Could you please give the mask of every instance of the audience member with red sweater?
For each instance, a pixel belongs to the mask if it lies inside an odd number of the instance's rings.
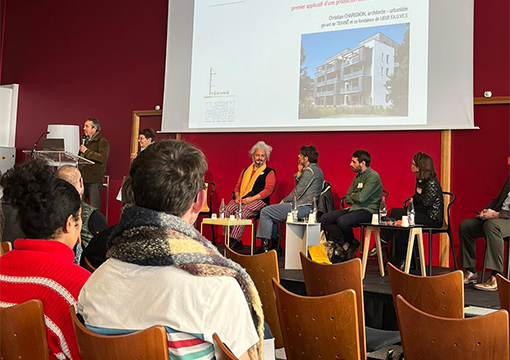
[[[81,203],[79,194],[72,185],[56,177],[49,166],[36,160],[16,166],[5,174],[1,180],[4,198],[19,210],[19,222],[28,239],[19,239],[15,241],[15,249],[0,257],[0,307],[7,307],[22,303],[32,299],[40,299],[43,304],[46,325],[50,359],[80,359],[79,353],[69,311],[70,305],[76,305],[80,290],[91,274],[77,265],[73,265],[74,255],[72,249],[77,241],[82,227],[81,216]]]

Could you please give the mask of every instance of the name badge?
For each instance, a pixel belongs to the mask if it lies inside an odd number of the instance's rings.
[[[422,188],[417,187],[416,190],[418,194],[421,194],[422,192]]]
[[[358,183],[357,188],[359,189],[363,188],[363,183]]]

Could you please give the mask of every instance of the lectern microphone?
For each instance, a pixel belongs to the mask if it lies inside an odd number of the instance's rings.
[[[34,144],[33,148],[30,154],[31,157],[33,157],[33,154],[36,150],[37,146],[39,142],[43,136],[49,134],[50,132],[51,131],[46,131],[42,133]]]

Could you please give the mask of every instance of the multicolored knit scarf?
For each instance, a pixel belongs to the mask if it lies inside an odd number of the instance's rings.
[[[236,263],[223,257],[214,246],[193,227],[176,216],[136,206],[132,206],[125,209],[118,224],[108,240],[108,249],[107,256],[118,260],[143,266],[175,266],[195,276],[228,276],[236,279],[243,292],[250,309],[254,323],[259,335],[259,344],[249,350],[250,360],[262,359],[264,330],[262,305],[256,288],[252,280],[243,268]]]

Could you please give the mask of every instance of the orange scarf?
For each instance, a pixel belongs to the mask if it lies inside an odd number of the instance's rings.
[[[251,164],[246,170],[243,175],[240,191],[240,197],[242,198],[251,191],[256,180],[261,173],[266,169],[266,165],[265,164],[259,168],[253,173],[254,165],[255,164]]]

